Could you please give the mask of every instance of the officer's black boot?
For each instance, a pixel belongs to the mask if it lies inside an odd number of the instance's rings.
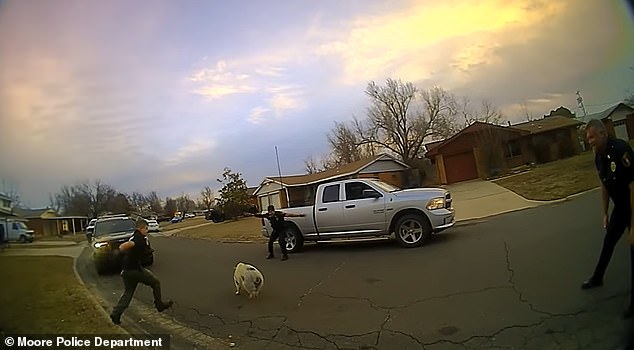
[[[158,312],[161,312],[169,308],[173,305],[173,301],[171,300],[169,300],[166,302],[155,303],[155,306]]]

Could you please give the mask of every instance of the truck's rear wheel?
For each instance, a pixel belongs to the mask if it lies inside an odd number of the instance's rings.
[[[286,235],[284,240],[286,249],[289,253],[293,253],[298,252],[303,248],[303,243],[304,243],[302,235],[296,227],[292,225],[288,225],[285,230],[284,234]]]
[[[400,218],[396,224],[395,235],[397,240],[401,246],[408,248],[421,246],[429,241],[432,233],[431,226],[424,216],[409,214]]]

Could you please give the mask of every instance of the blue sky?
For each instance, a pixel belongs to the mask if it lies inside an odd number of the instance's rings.
[[[32,207],[46,206],[49,194],[80,181],[99,179],[125,193],[157,191],[162,198],[186,193],[195,198],[205,185],[216,189],[224,166],[242,173],[250,186],[257,186],[264,176],[277,174],[274,146],[278,147],[283,174],[301,174],[308,156],[320,157],[328,152],[326,135],[335,121],[349,121],[353,115],[363,116],[368,102],[363,92],[368,82],[396,78],[427,88],[437,85],[476,102],[484,97],[497,105],[512,123],[525,119],[524,105],[537,118],[562,105],[576,111],[575,91],[581,90],[588,112],[600,111],[624,98],[634,84],[634,26],[624,1],[500,0],[462,1],[275,1],[81,1],[0,1],[0,178],[20,191],[24,203]]]

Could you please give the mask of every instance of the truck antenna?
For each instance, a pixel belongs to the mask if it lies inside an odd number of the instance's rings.
[[[275,146],[276,157],[277,161],[278,172],[280,184],[280,186],[282,190],[284,189],[284,185],[282,181],[282,178],[280,165],[278,151],[277,146]],[[281,195],[282,195],[280,191],[280,203],[281,201]]]

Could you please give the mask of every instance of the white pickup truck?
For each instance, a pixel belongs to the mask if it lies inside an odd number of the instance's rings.
[[[437,233],[455,225],[455,213],[449,191],[441,188],[419,188],[403,190],[381,181],[370,179],[352,179],[321,184],[317,187],[314,205],[282,209],[284,212],[302,214],[306,217],[286,217],[286,247],[289,252],[300,251],[305,241],[321,241],[344,238],[348,239],[355,238],[394,237],[404,247],[417,247],[426,243],[433,233]],[[262,234],[268,238],[272,230],[267,220],[263,220]]]

